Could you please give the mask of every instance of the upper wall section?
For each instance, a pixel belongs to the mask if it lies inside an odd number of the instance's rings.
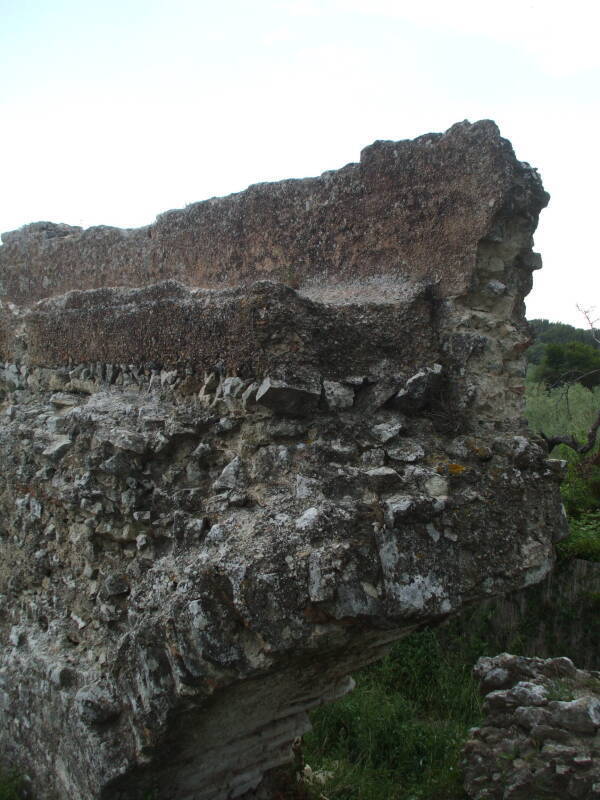
[[[171,278],[196,287],[215,288],[249,284],[262,278],[304,289],[334,284],[362,283],[373,276],[437,282],[443,296],[459,295],[471,290],[479,243],[488,237],[497,238],[503,219],[522,219],[524,229],[533,231],[539,212],[549,201],[536,172],[516,159],[511,146],[492,121],[457,123],[444,134],[428,134],[411,141],[377,142],[362,151],[360,162],[315,178],[254,185],[239,194],[212,199],[161,215],[151,226],[128,230],[102,226],[88,229],[40,222],[3,235],[0,250],[0,298],[24,305],[75,289],[90,289],[114,286],[141,286]]]

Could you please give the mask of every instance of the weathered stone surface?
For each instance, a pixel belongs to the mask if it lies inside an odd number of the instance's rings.
[[[353,283],[358,280],[358,298],[369,288],[365,278],[391,277],[390,292],[395,293],[397,279],[407,273],[413,278],[441,281],[444,294],[463,294],[474,276],[479,244],[487,237],[497,243],[507,242],[507,231],[499,217],[502,212],[536,214],[548,202],[539,182],[532,181],[530,167],[515,160],[509,143],[500,137],[494,122],[459,123],[444,134],[428,134],[413,141],[377,142],[362,151],[360,162],[315,178],[257,185],[226,198],[216,198],[161,215],[153,225],[130,231],[103,226],[89,229],[39,222],[3,235],[0,253],[0,277],[5,297],[21,305],[66,291],[118,285],[141,286],[170,277],[192,285],[210,288],[248,284],[264,279],[308,287],[326,300],[323,289],[335,274],[351,297]],[[491,278],[506,283],[501,263],[490,262],[479,305],[494,303],[498,293],[487,286]],[[370,291],[376,299],[386,287],[374,283]],[[531,271],[531,256],[526,267]]]
[[[568,658],[543,659],[518,657],[505,653],[499,656],[479,659],[474,671],[485,697],[484,706],[486,717],[482,726],[473,730],[464,750],[465,787],[472,800],[553,800],[557,798],[592,798],[600,796],[600,673],[578,670]]]
[[[248,288],[219,291],[193,290],[171,280],[141,289],[106,289],[73,293],[37,303],[24,317],[23,334],[28,340],[28,365],[57,366],[70,362],[80,364],[87,381],[99,379],[85,365],[96,363],[115,365],[105,373],[105,383],[114,384],[130,365],[141,366],[141,380],[146,370],[159,369],[162,388],[178,380],[177,365],[186,365],[197,372],[237,373],[243,377],[265,373],[279,380],[305,378],[299,389],[320,394],[322,388],[313,386],[323,373],[343,377],[353,370],[369,371],[386,358],[405,376],[437,353],[432,317],[434,305],[427,291],[418,287],[406,291],[402,300],[374,305],[357,314],[357,306],[319,304],[278,283],[260,282]],[[81,375],[69,375],[68,388],[81,392]],[[4,360],[13,362],[11,350],[3,353]]]
[[[234,798],[253,792],[264,773],[289,759],[291,742],[308,727],[307,711],[351,689],[350,671],[381,656],[393,641],[421,624],[440,619],[477,599],[529,585],[543,577],[553,564],[553,541],[563,533],[557,474],[548,464],[543,444],[532,440],[522,423],[522,354],[527,338],[522,299],[530,287],[532,234],[546,196],[534,171],[519,163],[492,123],[460,124],[443,136],[431,134],[412,143],[378,143],[356,164],[313,180],[254,187],[246,193],[174,212],[144,231],[78,230],[42,223],[7,236],[0,252],[0,273],[5,296],[23,304],[1,306],[0,547],[0,748],[30,775],[40,800],[76,798]],[[106,288],[117,279],[138,288]],[[507,289],[488,288],[493,277]]]

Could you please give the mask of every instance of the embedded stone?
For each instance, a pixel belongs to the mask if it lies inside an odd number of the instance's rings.
[[[120,713],[120,709],[115,700],[113,693],[101,685],[91,685],[82,688],[78,691],[75,697],[75,702],[80,716],[83,721],[90,725],[98,725],[109,722],[118,717]]]
[[[299,384],[295,385],[287,382],[266,377],[260,385],[256,393],[256,402],[261,405],[267,406],[277,413],[302,416],[310,414],[315,408],[321,396],[320,388],[315,381],[305,384]]]
[[[422,409],[427,403],[440,385],[442,373],[442,364],[435,364],[431,367],[426,367],[415,374],[407,380],[404,386],[395,396],[393,402],[394,406],[405,413],[413,413]]]
[[[213,488],[217,491],[227,490],[236,488],[239,484],[241,480],[242,468],[242,464],[240,458],[236,457],[224,468],[219,477],[213,484]]]
[[[324,394],[327,407],[331,410],[344,410],[352,407],[354,402],[354,391],[351,387],[336,381],[324,380],[323,385]]]
[[[53,437],[47,447],[43,451],[43,455],[53,461],[59,460],[67,451],[71,446],[72,442],[70,436],[58,435]]]

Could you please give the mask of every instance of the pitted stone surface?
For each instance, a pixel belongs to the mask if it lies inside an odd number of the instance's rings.
[[[565,532],[556,476],[542,443],[532,439],[522,423],[522,353],[528,338],[522,303],[531,283],[533,229],[546,196],[534,171],[519,163],[492,123],[481,122],[405,143],[378,143],[364,153],[361,163],[313,180],[254,187],[242,194],[171,213],[144,231],[78,230],[40,223],[8,236],[0,252],[0,269],[6,300],[0,308],[0,463],[0,748],[30,775],[39,800],[63,798],[218,800],[250,795],[268,771],[289,759],[291,743],[308,728],[307,711],[352,689],[351,671],[380,657],[394,640],[471,602],[540,581],[553,564],[553,542]],[[137,288],[108,288],[117,277]],[[488,290],[492,277],[507,288]]]
[[[441,282],[444,294],[462,294],[468,287],[475,269],[479,242],[487,236],[501,242],[507,234],[498,218],[502,212],[537,214],[549,200],[528,165],[519,163],[493,122],[459,123],[444,134],[428,134],[413,141],[379,141],[362,151],[360,162],[315,178],[260,184],[226,198],[216,198],[162,214],[154,224],[130,231],[103,226],[83,230],[79,227],[40,222],[3,235],[0,251],[0,297],[22,304],[69,291],[118,285],[141,286],[170,277],[197,287],[220,288],[266,279],[298,286],[328,301],[363,300],[367,289],[377,302],[386,293],[397,297],[402,291],[401,276]],[[502,279],[502,262],[491,270],[484,293],[493,301],[499,290],[487,287],[490,279]]]

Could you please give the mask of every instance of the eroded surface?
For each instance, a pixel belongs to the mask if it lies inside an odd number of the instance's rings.
[[[523,351],[529,339],[522,306],[537,262],[531,239],[545,195],[535,171],[519,163],[492,123],[464,124],[410,143],[376,143],[358,164],[311,181],[268,185],[167,215],[144,233],[35,227],[10,235],[0,250],[0,272],[5,298],[0,314],[2,424],[0,428],[0,637],[0,742],[4,752],[29,773],[38,797],[125,798],[234,798],[252,792],[265,772],[289,758],[291,742],[309,725],[306,711],[351,689],[351,671],[381,656],[393,640],[470,602],[539,581],[553,564],[553,542],[566,531],[558,493],[560,470],[522,423]],[[139,288],[106,288],[117,276]],[[244,287],[208,289],[221,279]],[[148,246],[165,255],[155,263]]]

